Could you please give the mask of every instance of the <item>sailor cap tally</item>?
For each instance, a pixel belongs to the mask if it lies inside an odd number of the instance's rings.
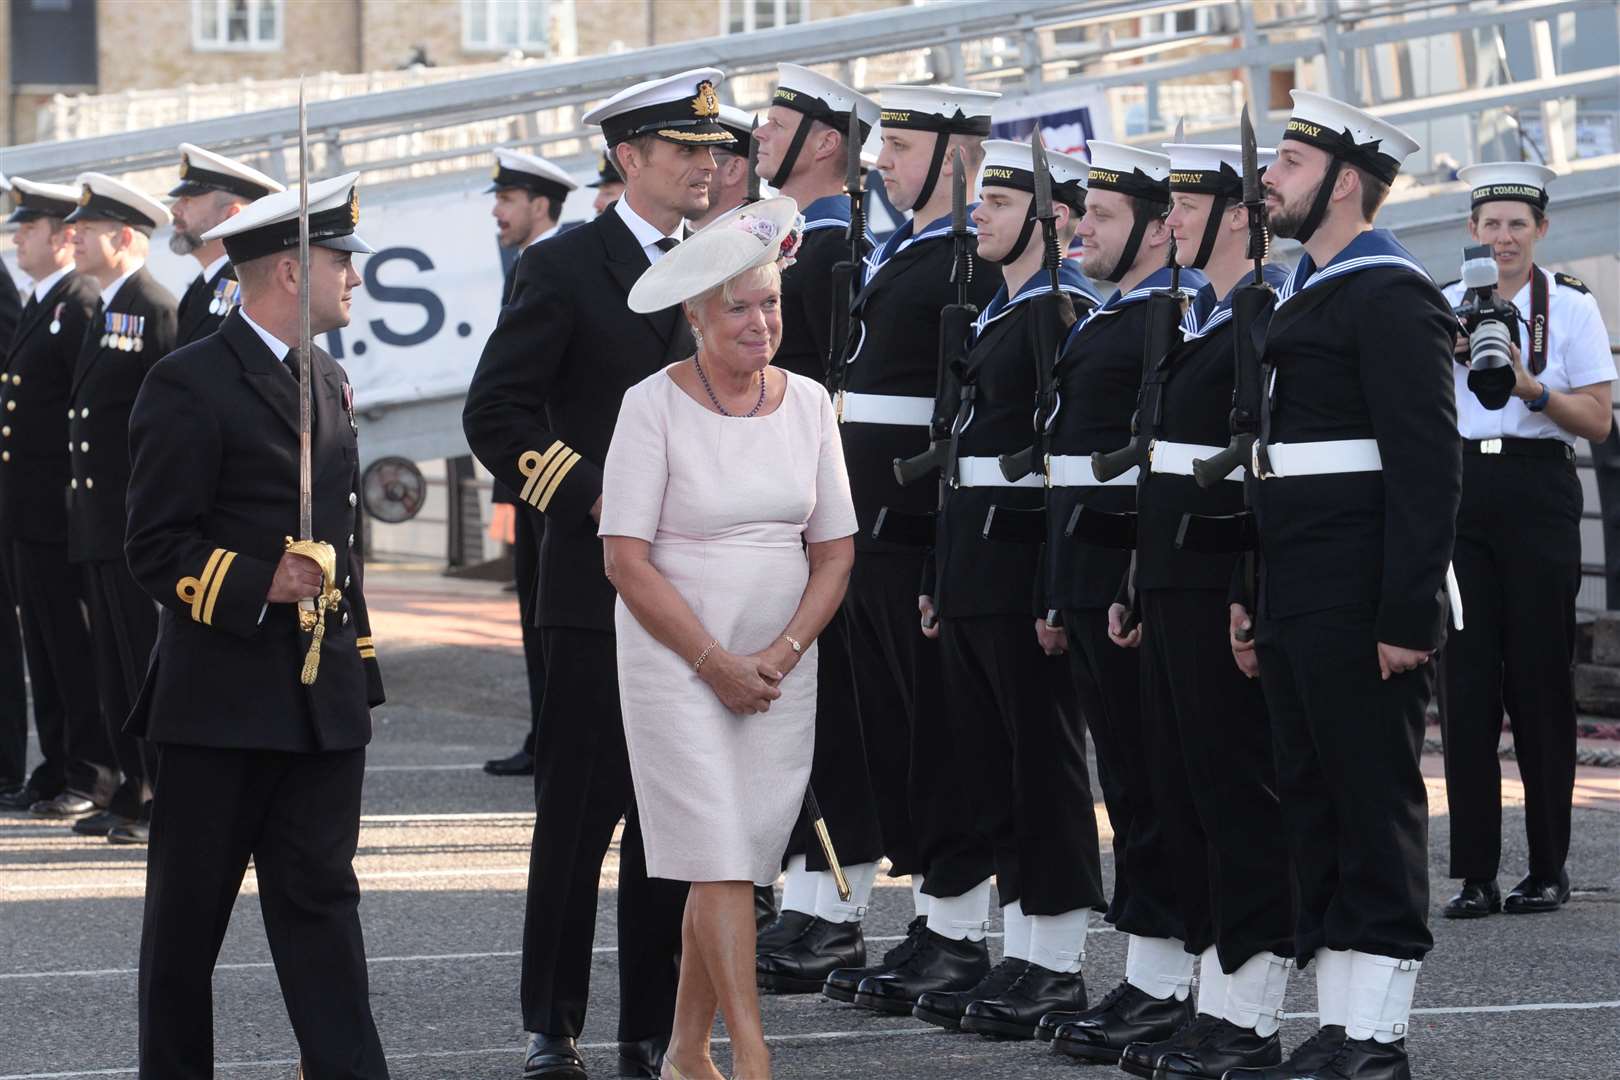
[[[1090,162],[1087,181],[1088,189],[1114,191],[1132,197],[1165,204],[1170,203],[1169,182],[1171,160],[1168,155],[1118,143],[1090,140],[1087,145]]]
[[[1471,191],[1471,207],[1477,207],[1486,202],[1503,200],[1524,202],[1544,211],[1548,204],[1547,184],[1558,175],[1554,169],[1530,162],[1492,162],[1469,165],[1458,170],[1458,178],[1469,184]]]
[[[485,192],[492,192],[504,188],[518,188],[551,198],[555,202],[566,199],[568,193],[578,187],[577,182],[559,167],[540,157],[505,148],[495,148],[496,163],[492,173],[492,182]]]
[[[624,182],[609,152],[605,150],[599,154],[597,165],[597,179],[585,186],[592,189],[597,189],[609,184],[623,184]]]
[[[639,277],[628,296],[630,310],[644,314],[661,311],[706,293],[745,271],[782,259],[792,259],[804,227],[794,198],[779,196],[738,207],[715,220],[665,254]]]
[[[983,145],[985,156],[978,179],[978,189],[996,186],[1034,193],[1033,148],[1029,143],[1006,140],[987,140]],[[1084,199],[1088,164],[1083,158],[1047,150],[1047,159],[1052,181],[1053,199],[1078,211]]]
[[[721,69],[706,67],[636,84],[614,95],[582,117],[584,123],[600,126],[610,149],[627,140],[650,134],[681,145],[718,145],[731,143],[734,137],[719,124],[720,106],[714,89],[726,78]]]
[[[7,219],[7,223],[19,224],[45,217],[66,218],[79,207],[80,190],[72,186],[34,182],[21,177],[11,177],[10,184],[15,208]]]
[[[885,127],[987,137],[990,133],[992,105],[1002,96],[998,93],[942,85],[891,85],[880,86],[880,124]]]
[[[238,264],[298,247],[299,194],[295,188],[257,200],[203,235],[203,240],[223,240],[227,254],[233,263]],[[354,232],[360,217],[356,182],[360,173],[350,173],[309,183],[309,234],[311,246],[370,255],[374,251]]]
[[[251,201],[285,190],[284,185],[267,175],[240,162],[189,143],[180,143],[179,148],[181,156],[179,170],[180,182],[167,193],[174,198],[199,195],[217,191],[233,195]]]
[[[1206,194],[1238,200],[1242,199],[1242,148],[1238,145],[1218,144],[1214,145],[1171,143],[1161,147],[1170,157],[1169,185],[1172,192]],[[1276,158],[1276,150],[1269,148],[1257,148],[1257,163],[1261,172]]]
[[[65,220],[69,222],[104,220],[122,224],[149,235],[153,229],[170,224],[172,219],[169,211],[153,198],[102,173],[88,172],[80,175],[76,182],[80,189],[77,208]]]
[[[718,123],[736,140],[730,145],[719,145],[715,148],[739,156],[746,157],[749,152],[749,145],[752,140],[756,118],[755,114],[735,106],[721,104]]]
[[[1297,140],[1324,150],[1338,159],[1362,168],[1386,184],[1392,183],[1405,159],[1419,148],[1418,142],[1400,129],[1362,110],[1321,94],[1294,89],[1291,93],[1294,106],[1282,138]]]
[[[879,121],[880,108],[876,101],[844,84],[801,65],[782,62],[778,64],[778,83],[771,100],[772,105],[788,108],[832,126],[841,132],[847,132],[849,115],[852,110],[857,114],[863,139]]]

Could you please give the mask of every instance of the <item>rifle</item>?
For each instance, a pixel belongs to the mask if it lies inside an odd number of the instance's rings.
[[[970,302],[968,291],[973,270],[967,227],[965,161],[960,148],[954,154],[951,233],[954,255],[950,279],[956,287],[956,302],[941,308],[935,400],[930,424],[928,449],[908,459],[894,458],[893,468],[896,481],[904,487],[938,470],[942,486],[954,480],[957,425],[967,412],[977,387],[962,380],[978,308]]]
[[[1235,468],[1249,468],[1251,481],[1268,472],[1263,445],[1257,445],[1263,410],[1264,375],[1255,330],[1274,303],[1274,294],[1262,275],[1266,248],[1266,205],[1259,179],[1257,141],[1246,104],[1240,117],[1243,178],[1243,204],[1248,214],[1249,233],[1247,255],[1253,262],[1253,278],[1237,290],[1233,298],[1234,380],[1233,406],[1230,415],[1231,440],[1227,448],[1209,459],[1195,459],[1192,464],[1195,480],[1207,489],[1223,481]],[[1256,583],[1255,542],[1248,481],[1244,481],[1243,494],[1245,510],[1240,521],[1224,525],[1208,519],[1210,532],[1235,535],[1235,544],[1225,550],[1244,550],[1245,607],[1253,613]],[[1185,516],[1176,543],[1194,549],[1203,546],[1197,536],[1200,518]],[[1239,640],[1249,640],[1253,632],[1239,632]]]
[[[851,308],[855,284],[859,279],[865,256],[866,215],[860,167],[861,130],[857,111],[852,107],[845,139],[846,159],[845,192],[849,199],[848,258],[836,263],[831,270],[833,296],[826,385],[839,404],[846,381],[851,333]]]

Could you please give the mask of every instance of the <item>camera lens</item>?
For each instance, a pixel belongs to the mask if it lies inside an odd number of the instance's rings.
[[[1511,366],[1510,347],[1511,337],[1507,326],[1501,321],[1490,319],[1479,324],[1469,337],[1470,369],[1483,370]]]

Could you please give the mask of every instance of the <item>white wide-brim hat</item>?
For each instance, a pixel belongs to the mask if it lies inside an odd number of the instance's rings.
[[[720,217],[672,249],[644,272],[629,293],[628,304],[631,310],[644,315],[661,311],[706,293],[738,275],[784,257],[791,258],[803,231],[796,201],[790,197],[780,196],[742,205]]]

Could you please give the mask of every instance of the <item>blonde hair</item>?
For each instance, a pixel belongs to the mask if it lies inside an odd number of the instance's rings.
[[[714,298],[719,297],[724,305],[734,303],[739,289],[773,287],[781,289],[781,270],[779,261],[773,261],[742,271],[714,287],[683,302],[689,318],[694,322],[698,321],[701,312]]]

